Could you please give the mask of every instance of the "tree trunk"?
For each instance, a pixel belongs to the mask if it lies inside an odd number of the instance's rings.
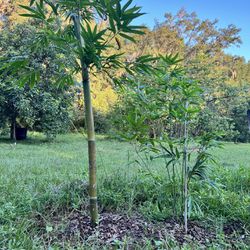
[[[249,130],[250,133],[250,109],[248,110],[247,111],[247,117]]]
[[[89,167],[89,188],[90,210],[91,222],[94,227],[98,223],[98,211],[97,196],[96,173],[96,154],[95,135],[94,122],[92,105],[91,100],[91,94],[88,69],[82,57],[81,61],[82,73],[82,78],[84,95],[85,113],[86,126],[88,138],[88,145]],[[84,48],[84,42],[81,36],[81,28],[80,19],[79,15],[73,17],[75,33],[81,48]]]
[[[13,118],[11,123],[10,136],[11,140],[15,141],[16,143],[16,120],[17,119]]]

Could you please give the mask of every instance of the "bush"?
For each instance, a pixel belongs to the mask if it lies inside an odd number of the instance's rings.
[[[108,133],[110,129],[110,124],[108,115],[96,110],[94,110],[94,114],[95,130],[98,133]],[[85,128],[85,115],[83,110],[78,108],[74,110],[73,115],[73,122],[74,128],[78,129]]]

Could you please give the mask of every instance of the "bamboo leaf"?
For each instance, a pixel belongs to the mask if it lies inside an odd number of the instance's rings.
[[[123,12],[125,12],[128,7],[130,6],[133,1],[134,0],[130,0],[123,6],[122,11]]]
[[[136,40],[132,37],[128,35],[123,33],[119,33],[119,35],[126,39],[127,39],[135,43],[136,43]]]

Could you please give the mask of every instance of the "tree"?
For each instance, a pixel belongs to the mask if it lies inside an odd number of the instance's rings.
[[[16,128],[20,126],[21,127],[27,128],[45,133],[48,138],[53,138],[59,133],[68,131],[70,124],[70,107],[71,105],[69,95],[64,89],[59,89],[54,86],[46,89],[42,84],[36,86],[32,88],[28,86],[18,87],[13,83],[0,81],[0,113],[1,119],[0,124],[0,128],[5,128],[6,126],[10,126],[10,138],[15,140],[16,136]]]
[[[24,78],[21,86],[17,86],[16,80],[23,77],[21,72],[16,71],[14,75],[3,75],[0,79],[0,99],[1,127],[11,124],[11,138],[15,138],[15,134],[14,130],[17,125],[43,132],[49,137],[53,137],[58,133],[65,131],[69,128],[70,122],[70,118],[71,94],[68,86],[59,87],[50,80],[57,70],[57,64],[58,50],[50,46],[34,53],[31,52],[30,46],[33,41],[33,35],[36,30],[33,26],[26,24],[20,24],[13,27],[5,28],[0,35],[0,40],[1,56],[12,57],[23,55],[29,55],[31,60],[27,66],[31,72],[39,70],[40,77],[37,81],[37,85],[33,87],[27,85],[28,80]],[[60,54],[61,60],[66,56]]]
[[[191,133],[198,135],[204,130],[206,131],[219,130],[224,133],[224,138],[231,139],[235,138],[235,133],[239,133],[246,138],[245,133],[245,126],[234,126],[240,123],[239,116],[234,116],[231,111],[242,99],[242,88],[245,87],[244,96],[249,96],[249,87],[250,77],[249,64],[242,58],[225,54],[225,49],[231,46],[238,46],[242,43],[239,34],[240,29],[232,25],[221,28],[218,27],[218,20],[201,20],[196,13],[189,13],[182,8],[177,14],[165,13],[165,21],[156,24],[153,30],[147,30],[145,35],[133,48],[130,44],[126,47],[132,51],[138,51],[143,54],[153,50],[153,53],[174,54],[178,53],[181,58],[183,58],[182,64],[188,74],[189,78],[198,81],[200,86],[204,90],[203,97],[206,101],[200,112],[200,120],[199,124],[191,129]],[[175,125],[178,131],[178,124]]]
[[[116,69],[124,67],[127,71],[131,72],[136,69],[148,70],[145,64],[151,60],[147,57],[137,58],[131,65],[126,65],[122,60],[122,53],[117,53],[107,54],[110,47],[120,49],[120,39],[121,37],[133,42],[136,40],[130,35],[137,34],[144,34],[141,30],[143,26],[137,26],[130,24],[134,19],[142,15],[141,8],[136,6],[130,7],[132,0],[128,0],[122,7],[120,0],[103,0],[93,1],[89,0],[85,1],[81,0],[63,0],[56,2],[48,0],[44,1],[40,0],[30,0],[30,6],[22,6],[28,13],[21,14],[23,16],[35,19],[40,23],[40,29],[34,38],[36,50],[52,44],[63,52],[73,55],[73,59],[69,59],[67,66],[61,62],[58,63],[62,68],[67,69],[67,73],[59,78],[55,75],[56,81],[60,84],[73,84],[73,75],[81,73],[84,95],[85,112],[88,138],[89,166],[89,190],[91,222],[96,225],[98,218],[96,175],[96,154],[94,124],[91,100],[91,93],[89,76],[89,72],[97,72],[102,71],[107,73],[110,68]],[[2,61],[7,62],[6,68],[19,69],[26,72],[25,78],[34,84],[39,76],[39,71],[31,73],[27,71],[26,65],[29,58],[26,57],[22,58],[9,59],[3,58]]]

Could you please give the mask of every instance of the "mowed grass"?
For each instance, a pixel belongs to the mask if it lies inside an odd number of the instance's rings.
[[[54,211],[63,204],[67,204],[68,197],[63,197],[57,194],[57,188],[82,180],[87,180],[88,163],[87,150],[87,144],[85,136],[81,134],[60,135],[54,142],[47,142],[45,137],[40,134],[33,133],[26,141],[19,142],[15,145],[7,138],[0,138],[0,169],[1,173],[0,178],[0,249],[36,249],[34,237],[31,241],[30,236],[30,229],[36,233],[36,223],[30,218],[44,212],[52,204]],[[101,179],[103,175],[108,175],[114,173],[127,171],[128,153],[132,147],[129,144],[111,140],[106,140],[104,136],[98,136],[97,150],[98,158],[97,162],[98,176]]]
[[[56,140],[52,142],[47,142],[45,138],[39,134],[32,134],[28,140],[23,142],[18,142],[16,146],[6,138],[0,139],[0,157],[1,183],[17,183],[18,189],[23,183],[29,186],[33,183],[36,189],[43,188],[47,185],[52,184],[56,184],[67,181],[83,178],[87,173],[88,167],[87,144],[85,136],[79,134],[59,135]],[[97,136],[97,160],[98,176],[100,177],[104,174],[112,175],[110,174],[124,171],[129,172],[134,172],[139,167],[134,161],[137,157],[134,147],[128,143],[108,139],[103,136]],[[229,168],[237,168],[241,166],[250,169],[250,144],[244,144],[224,143],[223,148],[217,148],[212,151],[213,154],[222,165]],[[156,164],[151,167],[156,168],[162,167],[160,163]]]
[[[47,185],[54,184],[58,184],[62,182],[83,178],[87,173],[88,166],[87,147],[86,138],[80,134],[60,135],[54,142],[48,142],[40,135],[33,135],[31,138],[24,142],[19,142],[15,145],[6,139],[1,140],[0,160],[1,176],[1,183],[8,183],[10,184],[17,183],[19,188],[24,184],[29,186],[35,183],[35,189],[44,189]],[[98,153],[97,164],[98,170],[100,174],[111,170],[117,170],[126,166],[127,162],[127,152],[131,150],[131,146],[128,144],[115,141],[106,140],[100,136],[97,142],[97,155]],[[14,188],[17,186],[13,184]]]
[[[225,142],[223,145],[223,148],[219,149],[214,149],[212,152],[223,166],[234,167],[232,168],[243,166],[250,169],[250,144],[244,143],[237,143],[239,144]]]
[[[43,136],[35,133],[27,140],[23,142],[18,142],[16,146],[6,138],[0,139],[0,249],[37,249],[41,244],[39,237],[33,236],[40,233],[36,223],[32,218],[38,214],[45,216],[45,211],[49,209],[49,205],[53,206],[54,211],[62,204],[67,204],[68,197],[58,195],[57,188],[82,180],[87,180],[88,163],[86,138],[80,134],[59,135],[56,140],[52,142],[47,142]],[[212,171],[212,176],[226,186],[227,193],[217,203],[217,197],[210,197],[205,190],[203,204],[206,208],[206,202],[211,202],[211,209],[215,210],[215,216],[219,215],[224,216],[248,218],[246,213],[250,208],[249,200],[250,182],[250,144],[241,144],[225,143],[224,148],[213,150],[213,153],[217,158],[221,164]],[[109,139],[104,136],[97,136],[97,158],[98,178],[101,183],[106,178],[116,177],[117,175],[136,176],[140,174],[140,168],[135,161],[138,157],[133,146],[128,143]],[[164,168],[159,160],[155,165],[150,166],[154,172],[160,175],[164,175]],[[236,211],[231,214],[230,201],[234,207],[234,203],[242,207],[242,211],[236,207]],[[79,206],[79,199],[71,201],[70,206]],[[222,210],[223,206],[229,209],[230,211]],[[118,197],[122,196],[122,191]],[[113,192],[112,188],[108,191]],[[120,204],[118,199],[117,206]],[[243,205],[239,204],[242,200]],[[249,222],[245,221],[246,226]],[[143,208],[143,211],[148,211]],[[112,200],[113,203],[117,202]]]

